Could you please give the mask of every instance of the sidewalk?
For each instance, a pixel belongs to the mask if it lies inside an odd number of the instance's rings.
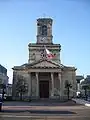
[[[3,106],[77,106],[77,104],[73,101],[69,100],[71,101],[61,102],[57,101],[59,102],[56,101],[33,101],[29,102],[19,101],[5,101],[3,102]]]
[[[78,98],[74,99],[71,99],[74,101],[79,104],[82,104],[86,106],[90,107],[90,102],[86,101],[82,99],[76,99]]]

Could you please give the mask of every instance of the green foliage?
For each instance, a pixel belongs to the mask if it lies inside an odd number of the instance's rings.
[[[0,89],[5,89],[6,87],[6,85],[2,83],[2,79],[0,79]]]
[[[2,100],[4,100],[4,96],[6,87],[6,85],[2,83],[2,79],[0,77],[0,89],[2,89]]]
[[[16,84],[16,93],[19,94],[20,94],[20,98],[22,101],[22,95],[28,92],[28,84],[26,82],[24,77],[20,75],[19,74]]]
[[[81,84],[83,90],[84,89],[89,89],[90,91],[90,80],[85,79]]]
[[[68,81],[67,79],[65,83],[65,88],[72,88],[71,82],[70,84]]]
[[[83,90],[88,89],[89,89],[89,85],[88,84],[84,84],[83,86],[82,84],[82,89],[85,89]]]
[[[80,83],[80,79],[75,80],[78,82],[76,83]]]
[[[69,101],[70,88],[72,88],[71,82],[70,84],[67,79],[65,82],[65,87],[67,90],[67,95]]]
[[[82,89],[84,89],[85,93],[86,101],[87,99],[88,96],[87,95],[87,90],[90,90],[90,84],[86,83],[83,83],[82,85]]]

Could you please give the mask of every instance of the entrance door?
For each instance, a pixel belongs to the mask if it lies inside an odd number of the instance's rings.
[[[39,84],[40,97],[41,98],[49,98],[49,81],[40,81]]]

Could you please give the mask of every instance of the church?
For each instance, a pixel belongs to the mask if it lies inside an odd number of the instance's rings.
[[[54,44],[53,41],[52,28],[53,20],[50,18],[38,18],[36,22],[37,22],[37,30],[36,43],[29,43],[28,47],[29,51],[29,56],[28,63],[19,66],[15,66],[11,69],[13,69],[13,84],[12,93],[13,99],[17,99],[15,98],[19,95],[16,94],[16,83],[18,80],[18,75],[24,76],[26,82],[28,86],[28,90],[27,93],[23,94],[23,98],[26,99],[57,99],[55,100],[59,99],[62,100],[67,99],[67,89],[65,86],[66,82],[70,83],[72,86],[70,89],[70,96],[71,98],[76,96],[76,68],[71,66],[66,66],[61,63],[60,53],[61,49],[61,45],[59,44]]]

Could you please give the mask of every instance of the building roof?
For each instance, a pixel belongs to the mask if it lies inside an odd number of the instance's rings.
[[[76,80],[80,80],[84,79],[84,76],[80,75],[77,75],[76,78]]]
[[[62,64],[57,63],[54,61],[46,59],[40,59],[40,60],[30,63],[26,63],[20,66],[13,66],[15,67],[11,69],[16,70],[23,70],[33,68],[59,68],[63,70],[69,69],[70,70],[75,70],[75,67],[69,67],[65,66]]]

